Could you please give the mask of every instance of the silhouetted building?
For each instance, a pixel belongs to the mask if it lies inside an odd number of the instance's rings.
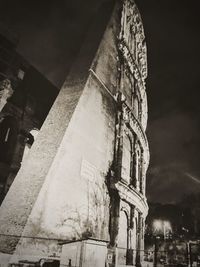
[[[0,25],[0,201],[2,201],[14,179],[21,165],[22,159],[25,158],[24,151],[27,153],[33,142],[37,132],[42,125],[58,93],[58,89],[53,85],[21,56],[16,52],[17,40],[18,40],[14,34],[9,31],[4,29],[2,25]]]
[[[163,237],[165,233],[165,239],[171,238],[170,239],[198,240],[200,236],[200,211],[199,206],[200,194],[193,194],[191,195],[185,196],[185,198],[178,203],[174,204],[149,203],[149,211],[146,222],[146,239],[154,244],[153,238],[151,237],[158,235]],[[167,221],[170,225],[172,230],[170,236],[166,235],[164,227],[163,226]],[[160,225],[155,230],[156,222],[163,223]]]

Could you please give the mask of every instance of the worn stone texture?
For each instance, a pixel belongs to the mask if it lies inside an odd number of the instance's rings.
[[[55,104],[38,136],[37,141],[33,146],[24,166],[20,170],[3,203],[0,209],[1,233],[5,233],[11,235],[21,235],[27,220],[27,217],[30,213],[43,183],[44,182],[44,178],[47,174],[53,159],[62,139],[65,129],[69,122],[78,100],[80,96],[80,91],[71,88],[66,95],[62,90],[55,103]],[[0,244],[3,251],[12,251],[13,247],[15,244],[14,240],[7,238],[7,242],[1,240]],[[67,107],[68,112],[65,111]]]
[[[80,54],[60,92],[29,154],[11,187],[0,209],[0,233],[5,233],[9,235],[20,236],[48,237],[60,239],[68,239],[81,236],[86,231],[90,230],[94,236],[101,238],[108,238],[108,196],[104,182],[109,166],[113,159],[114,125],[114,107],[110,96],[94,77],[89,76],[89,69],[102,36],[99,32],[88,36],[91,40],[97,34],[96,41],[91,43],[87,40]],[[88,183],[85,178],[81,178],[81,165],[83,160],[94,166],[95,172],[94,177],[100,192],[93,188],[94,181]],[[0,251],[6,253],[12,253],[20,238],[0,236]],[[34,255],[33,243],[36,255],[41,249],[36,246],[32,239],[21,239],[17,248],[17,253],[27,253],[23,250],[26,249]],[[107,64],[98,68],[102,70],[107,67],[111,69],[112,63],[107,60]],[[42,244],[44,254],[49,252],[48,246]],[[100,207],[97,198],[102,197]],[[97,221],[102,229],[96,229]],[[90,196],[90,203],[88,204],[88,189]],[[108,23],[104,16],[104,25]],[[88,219],[88,205],[90,210]],[[101,76],[100,70],[96,73]],[[94,205],[98,206],[94,210]]]
[[[23,232],[23,236],[30,236],[71,240],[74,238],[80,239],[88,231],[93,237],[108,240],[109,198],[106,190],[105,181],[105,177],[113,158],[113,143],[114,123],[112,102],[104,91],[99,87],[99,84],[90,77],[69,124],[52,164],[50,168],[27,223]],[[41,257],[48,253],[59,252],[55,247],[55,245],[49,246],[45,240],[36,247],[32,239],[22,239],[17,247],[16,254],[24,256],[24,254]],[[83,165],[85,161],[89,167]]]
[[[71,262],[71,266],[83,266],[81,267],[93,266],[100,267],[105,265],[107,249],[107,244],[108,243],[95,240],[90,239],[78,242],[74,242],[66,244],[63,245],[62,253],[61,258],[60,265],[61,267],[68,266],[69,262],[70,260]]]
[[[105,184],[105,178],[113,160],[114,144],[116,106],[112,98],[101,83],[91,73],[84,87],[78,103],[61,142],[34,207],[23,232],[23,236],[54,237],[54,238],[71,240],[73,238],[81,238],[84,233],[88,231],[96,238],[109,240],[108,230],[109,210],[109,198]],[[103,81],[110,89],[110,78],[112,75],[113,87],[116,91],[117,71],[113,74],[112,72],[104,78],[105,69],[112,69],[116,64],[117,59],[113,51],[116,47],[114,38],[115,34],[112,29],[112,25],[116,22],[111,20],[104,35],[92,65],[94,71],[99,77],[103,77]],[[35,251],[35,243],[33,240],[21,239],[16,251],[22,257],[26,254],[39,257],[51,253],[55,252],[55,241],[51,251],[46,241],[40,241],[40,249],[44,254],[38,254],[38,249]],[[80,172],[85,160],[90,166],[90,170],[85,170],[86,174]],[[113,48],[106,50],[106,43],[112,44]],[[103,54],[104,56],[104,62],[97,59]],[[108,59],[113,56],[115,62]]]
[[[108,240],[111,247],[115,249],[119,241],[128,240],[125,249],[129,251],[139,249],[134,256],[134,261],[140,262],[140,250],[142,246],[136,236],[140,235],[141,243],[143,238],[144,220],[147,214],[148,208],[145,196],[145,177],[149,159],[148,145],[145,133],[147,118],[147,104],[144,80],[146,76],[145,61],[145,43],[139,39],[142,34],[140,19],[133,21],[137,15],[137,11],[132,0],[123,0],[124,5],[119,1],[106,7],[98,15],[97,24],[94,24],[82,50],[59,94],[31,150],[11,188],[0,210],[0,233],[23,236],[21,238],[5,237],[0,236],[0,252],[14,253],[11,262],[16,262],[21,259],[30,259],[34,260],[53,255],[60,256],[61,248],[57,241],[78,239],[91,236],[94,238]],[[136,59],[127,50],[122,31],[122,27],[126,27],[128,12],[131,7],[134,11],[131,18],[132,26],[136,25],[139,32],[138,45],[143,46],[136,49]],[[125,38],[135,38],[132,31],[127,30]],[[123,156],[129,153],[129,164],[124,164]],[[122,169],[127,179],[122,180]],[[125,137],[129,143],[125,145]],[[137,51],[141,52],[140,59]],[[122,215],[123,208],[126,213]],[[121,216],[125,216],[121,222]]]

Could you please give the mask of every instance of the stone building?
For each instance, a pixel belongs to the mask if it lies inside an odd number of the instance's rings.
[[[0,202],[2,202],[20,167],[22,161],[25,157],[34,140],[34,135],[36,135],[48,113],[58,93],[58,89],[54,86],[24,59],[16,51],[18,39],[14,34],[4,28],[3,25],[0,25]]]
[[[149,162],[149,153],[148,144],[145,132],[147,124],[147,100],[145,86],[145,80],[147,76],[146,46],[142,22],[139,12],[133,0],[107,1],[98,12],[79,55],[73,65],[69,74],[34,143],[28,156],[13,183],[0,209],[0,255],[1,261],[15,263],[21,260],[37,261],[54,257],[59,260],[62,253],[62,246],[61,241],[68,242],[90,238],[95,239],[98,255],[98,242],[106,242],[107,254],[103,256],[107,262],[107,266],[140,266],[142,262],[142,252],[144,244],[144,225],[148,210],[145,194],[146,173]],[[106,266],[91,261],[83,266]],[[74,266],[75,257],[69,259],[68,266]]]

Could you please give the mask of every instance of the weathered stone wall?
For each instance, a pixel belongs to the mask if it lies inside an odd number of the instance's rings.
[[[108,240],[109,202],[109,197],[105,183],[105,179],[110,165],[113,159],[114,121],[115,106],[110,98],[97,81],[90,77],[88,81],[71,120],[52,164],[50,168],[27,223],[23,233],[24,236],[30,236],[71,240],[74,238],[79,239],[89,234],[96,238]],[[45,241],[40,241],[40,245],[36,248],[32,239],[22,239],[17,248],[16,254],[21,254],[23,249],[23,254],[43,256],[49,253],[51,254],[56,251],[53,245],[53,252]],[[40,254],[43,250],[43,255]]]
[[[11,235],[20,236],[22,233],[28,217],[36,200],[52,162],[64,134],[63,124],[67,125],[69,121],[79,98],[80,94],[79,92],[74,93],[72,88],[71,94],[65,95],[61,92],[60,96],[57,100],[54,106],[55,107],[55,112],[49,116],[43,128],[39,134],[37,141],[33,146],[24,166],[20,170],[0,208],[0,218],[1,224],[0,233],[5,233]],[[2,252],[10,252],[12,253],[19,238],[3,237],[1,236],[0,244]],[[66,105],[69,109],[69,113],[65,113],[63,109]],[[52,131],[48,131],[51,127]]]
[[[116,104],[113,98],[106,89],[105,85],[112,91],[116,90],[117,81],[116,32],[116,14],[111,20],[104,35],[92,65],[91,69],[94,73],[88,70],[89,77],[83,90],[65,133],[54,158],[36,202],[23,232],[23,236],[29,236],[71,240],[74,238],[81,238],[88,234],[96,238],[109,240],[109,196],[105,182],[106,176],[113,161],[115,130]],[[52,241],[52,247],[44,239],[44,242],[40,241],[39,250],[35,245],[32,239],[21,239],[15,254],[21,254],[34,255],[38,257],[55,252],[55,242]],[[39,251],[43,251],[43,255],[39,254]],[[110,44],[108,50],[106,44]]]
[[[113,100],[104,87],[92,74],[88,80],[90,62],[83,54],[81,64],[76,63],[62,89],[30,152],[14,182],[0,209],[1,233],[8,233],[10,237],[0,237],[0,250],[5,253],[12,253],[19,239],[11,236],[19,236],[64,239],[78,238],[85,234],[91,234],[95,237],[108,239],[108,214],[109,198],[104,180],[113,159],[115,107]],[[22,238],[17,248],[16,254],[38,254],[41,250],[45,254],[49,254],[52,246],[55,250],[53,241],[51,246],[42,239],[36,242],[29,238]],[[109,70],[113,63],[108,61]],[[92,52],[86,47],[85,52]],[[102,66],[101,71],[108,66]],[[80,71],[79,76],[76,70]],[[35,247],[36,243],[40,245]]]
[[[90,38],[72,69],[29,154],[11,188],[0,210],[0,232],[6,232],[11,235],[22,235],[21,239],[17,238],[0,237],[0,251],[8,253],[12,253],[16,249],[11,261],[16,261],[20,259],[38,259],[55,254],[59,257],[60,251],[59,240],[71,240],[91,236],[98,239],[105,239],[109,241],[111,249],[116,248],[120,240],[129,240],[124,249],[129,251],[142,248],[142,230],[144,226],[144,221],[148,209],[145,196],[145,176],[149,158],[147,141],[145,133],[147,117],[147,104],[144,80],[146,76],[145,47],[140,19],[137,15],[137,10],[132,0],[117,1],[112,11],[111,20],[103,20],[107,27],[103,35],[93,27],[94,32],[98,33],[97,39],[91,32]],[[134,51],[129,50],[127,40],[136,40]],[[124,208],[128,220],[120,222],[120,217]],[[135,29],[131,31],[127,24],[128,16]],[[140,264],[140,254],[136,253],[133,260]],[[132,254],[130,259],[126,262],[133,262]],[[122,31],[123,26],[127,32]]]

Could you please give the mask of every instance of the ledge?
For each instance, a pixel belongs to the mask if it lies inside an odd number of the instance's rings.
[[[119,193],[121,199],[135,206],[142,214],[142,216],[146,217],[148,213],[148,205],[146,199],[146,197],[144,196],[135,189],[129,187],[120,181],[116,183],[115,186]]]
[[[125,111],[127,108],[127,112],[124,113],[128,115],[124,118],[125,123],[129,129],[133,131],[137,136],[141,144],[141,145],[145,152],[147,157],[147,165],[148,165],[150,157],[149,151],[149,147],[146,135],[142,127],[141,123],[137,120],[132,111],[130,107],[125,103],[123,103]]]

